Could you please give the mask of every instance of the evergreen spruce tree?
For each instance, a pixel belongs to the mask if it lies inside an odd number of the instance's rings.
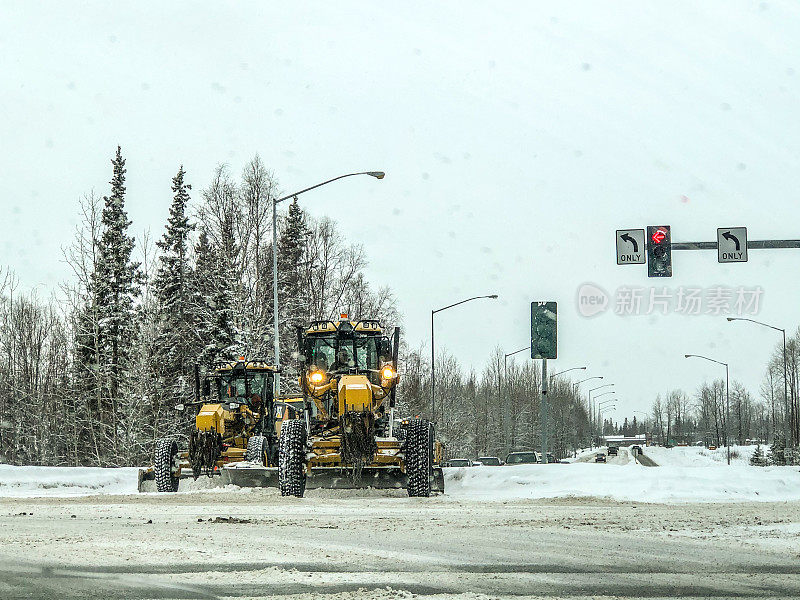
[[[111,196],[105,197],[101,220],[102,234],[97,246],[98,256],[96,268],[91,280],[92,311],[97,317],[95,325],[99,359],[98,370],[102,379],[100,398],[101,417],[110,428],[109,435],[116,451],[117,429],[117,411],[124,392],[125,380],[136,330],[135,300],[138,296],[141,279],[138,263],[131,260],[135,239],[127,233],[130,224],[125,209],[125,163],[119,146],[112,162]]]
[[[233,302],[230,281],[232,273],[210,243],[207,232],[202,228],[195,249],[196,258],[192,289],[192,319],[195,324],[199,347],[198,362],[207,369],[211,368],[213,361],[234,358],[235,344],[233,320]]]
[[[785,448],[785,439],[780,435],[776,434],[770,447],[767,459],[769,464],[773,465],[782,466],[786,464],[785,456],[784,452]]]
[[[173,200],[164,236],[156,243],[161,251],[158,270],[153,282],[153,291],[158,303],[157,330],[154,351],[154,369],[158,375],[160,397],[157,406],[170,408],[179,402],[185,401],[192,384],[192,366],[197,344],[194,335],[194,326],[190,304],[190,286],[192,282],[192,272],[188,254],[188,239],[195,226],[189,222],[186,212],[191,186],[184,182],[185,172],[182,165],[172,181]],[[159,415],[163,411],[157,409],[157,422]]]
[[[294,370],[296,366],[290,357],[297,351],[294,325],[307,323],[313,316],[309,314],[309,305],[307,283],[303,278],[303,271],[301,267],[310,234],[305,215],[295,198],[290,205],[278,240],[278,256],[280,324],[281,353],[283,365],[287,371],[287,376],[281,377],[289,386],[294,380]]]
[[[766,466],[766,458],[762,449],[760,445],[758,445],[754,451],[750,459],[750,464],[753,466]]]

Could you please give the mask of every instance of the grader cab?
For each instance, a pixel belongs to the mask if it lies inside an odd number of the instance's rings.
[[[399,329],[395,329],[391,339],[385,335],[379,322],[375,320],[351,321],[343,314],[339,321],[318,321],[298,330],[299,359],[301,364],[300,385],[303,392],[304,410],[301,419],[283,421],[279,441],[279,486],[282,494],[302,497],[307,487],[359,488],[363,487],[406,488],[410,496],[429,496],[432,491],[444,491],[442,469],[435,464],[433,423],[419,419],[397,420],[395,402],[399,338]]]
[[[275,368],[260,360],[242,360],[218,363],[200,386],[199,373],[195,376],[195,401],[175,406],[176,410],[197,409],[194,426],[186,436],[172,436],[157,439],[152,467],[139,471],[139,491],[148,491],[149,481],[154,481],[157,492],[177,492],[181,478],[207,476],[221,476],[221,484],[234,483],[226,467],[244,462],[274,469],[278,463],[278,438],[280,422],[284,417],[294,418],[301,412],[302,398],[276,401],[273,396]],[[181,438],[187,443],[185,449],[179,449],[178,443]]]

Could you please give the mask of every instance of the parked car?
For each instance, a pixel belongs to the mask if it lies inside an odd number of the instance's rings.
[[[642,453],[641,447],[638,445],[632,445],[630,449],[631,453],[635,455],[638,454]]]
[[[595,462],[601,462],[605,463],[607,462],[605,453],[597,453],[595,457]]]
[[[617,456],[618,454],[618,447],[616,446],[608,446],[608,456]]]
[[[461,458],[451,459],[451,460],[447,461],[446,466],[449,467],[470,467],[474,466],[473,462],[469,459]]]
[[[717,446],[715,445],[709,445],[708,448],[708,450],[716,450],[717,448]]]
[[[539,458],[536,452],[530,451],[524,451],[522,452],[513,452],[508,455],[505,462],[506,465],[523,464],[535,464],[539,462]]]
[[[485,456],[483,457],[478,457],[477,462],[484,466],[500,466],[504,463],[497,457]]]

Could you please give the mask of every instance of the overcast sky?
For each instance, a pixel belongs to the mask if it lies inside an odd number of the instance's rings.
[[[475,302],[437,315],[437,344],[479,368],[497,345],[510,352],[528,344],[531,300],[559,302],[559,356],[550,371],[588,364],[586,376],[599,375],[616,384],[620,415],[648,409],[656,393],[679,387],[693,394],[704,377],[725,374],[713,364],[683,359],[685,353],[705,354],[731,363],[731,374],[757,394],[766,358],[780,338],[775,332],[744,323],[727,323],[723,316],[614,315],[614,292],[623,287],[705,288],[714,286],[763,288],[758,318],[794,330],[799,322],[800,250],[752,250],[747,264],[720,265],[714,251],[674,252],[674,278],[648,281],[645,266],[616,266],[615,229],[671,224],[674,241],[713,241],[718,227],[748,226],[751,239],[800,238],[797,178],[800,156],[800,10],[795,2],[724,2],[414,2],[172,3],[0,2],[0,162],[0,262],[46,297],[69,275],[59,249],[70,242],[79,197],[91,190],[106,195],[115,147],[121,144],[128,168],[127,208],[138,236],[145,228],[160,236],[171,199],[170,180],[182,163],[197,197],[218,163],[227,162],[235,174],[257,152],[287,193],[352,170],[385,170],[387,179],[351,178],[302,196],[301,203],[313,216],[333,216],[349,240],[363,243],[370,260],[369,279],[395,289],[404,318],[404,335],[411,345],[429,344],[430,310],[473,295],[498,293],[500,300]],[[612,296],[608,312],[587,319],[577,312],[577,289],[590,282]]]

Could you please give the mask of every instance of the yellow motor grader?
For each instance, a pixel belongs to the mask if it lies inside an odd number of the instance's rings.
[[[166,437],[156,440],[153,466],[139,471],[138,491],[176,492],[182,478],[206,476],[219,476],[219,484],[271,486],[277,485],[278,438],[281,420],[295,418],[302,413],[303,398],[287,398],[277,401],[273,396],[275,369],[263,360],[241,360],[218,363],[200,386],[199,372],[195,369],[195,398],[193,402],[177,405],[175,409],[182,411],[189,407],[197,408],[195,425],[187,436],[188,448],[179,450],[177,437]],[[249,465],[260,467],[256,477],[246,471],[232,468]]]
[[[395,327],[392,339],[384,335],[382,325],[376,320],[350,321],[344,313],[338,321],[315,321],[307,328],[298,328],[299,359],[301,364],[300,384],[304,402],[302,418],[283,421],[279,439],[279,487],[282,495],[302,497],[307,487],[359,488],[363,487],[406,488],[410,496],[428,496],[434,491],[445,491],[442,470],[435,462],[436,458],[433,423],[420,419],[395,420],[395,406],[399,337],[399,329]]]

